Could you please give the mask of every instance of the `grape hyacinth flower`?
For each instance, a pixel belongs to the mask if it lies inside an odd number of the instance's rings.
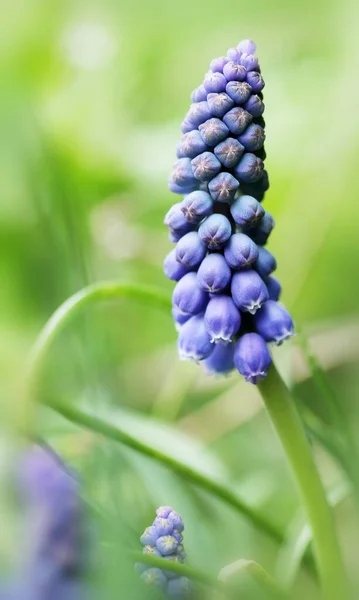
[[[141,542],[143,546],[143,553],[152,555],[163,558],[171,562],[184,563],[186,556],[183,545],[183,536],[184,526],[183,521],[179,514],[170,507],[165,506],[157,508],[156,517],[150,527],[146,528],[141,538]],[[185,600],[190,597],[190,582],[187,578],[170,571],[152,567],[144,564],[136,564],[136,568],[141,575],[142,580],[149,585],[156,587],[162,590],[166,596]]]
[[[280,344],[294,334],[294,324],[289,314],[279,302],[281,286],[273,274],[277,266],[276,259],[269,250],[265,247],[275,224],[272,216],[261,204],[269,187],[268,173],[265,168],[265,130],[263,93],[264,81],[256,55],[256,46],[251,40],[244,40],[235,48],[230,48],[225,56],[214,59],[201,85],[191,93],[192,103],[182,124],[182,136],[177,147],[177,160],[174,164],[169,183],[172,192],[183,195],[182,201],[175,203],[165,217],[171,241],[177,245],[164,260],[164,270],[167,277],[177,282],[173,295],[173,315],[176,328],[179,333],[178,346],[180,358],[203,363],[207,372],[217,374],[227,374],[236,368],[248,382],[255,383],[265,377],[272,362],[267,343]]]

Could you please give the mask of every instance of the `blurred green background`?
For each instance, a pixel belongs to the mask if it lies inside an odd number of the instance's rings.
[[[22,410],[22,381],[27,353],[41,327],[62,300],[92,281],[116,278],[157,285],[170,291],[173,285],[162,275],[162,260],[170,248],[162,217],[176,198],[167,190],[167,176],[174,158],[180,123],[188,108],[190,91],[200,83],[211,59],[245,38],[255,39],[266,84],[267,166],[272,184],[264,203],[277,220],[269,246],[279,260],[278,276],[284,286],[283,301],[294,314],[298,327],[306,332],[354,429],[358,429],[359,286],[358,199],[359,102],[357,25],[359,6],[349,0],[288,1],[259,0],[255,3],[232,0],[198,2],[194,0],[70,1],[12,0],[2,10],[0,45],[2,58],[0,194],[0,294],[1,420],[5,434],[12,430]],[[127,300],[89,309],[62,334],[49,357],[39,391],[46,398],[88,403],[98,411],[106,409],[130,431],[211,473],[222,474],[244,498],[285,528],[298,510],[297,496],[280,447],[263,412],[256,391],[235,376],[220,381],[204,376],[200,367],[178,362],[175,345],[176,335],[169,315]],[[227,563],[238,558],[253,558],[274,572],[278,550],[243,519],[148,460],[69,425],[63,420],[43,411],[38,414],[38,429],[83,473],[87,495],[119,524],[107,534],[117,540],[124,538],[123,519],[130,524],[133,548],[140,533],[153,518],[155,505],[172,503],[187,521],[186,545],[192,563],[215,574]],[[294,341],[275,353],[283,374],[295,382],[299,397],[328,422],[327,407],[308,375],[307,366]],[[354,572],[353,551],[358,534],[350,500],[336,511],[347,562]],[[322,448],[314,446],[329,488],[343,477],[335,463]],[[0,562],[7,564],[10,542],[0,545]],[[6,509],[1,519],[4,531],[9,529]],[[116,560],[113,589],[119,586]]]

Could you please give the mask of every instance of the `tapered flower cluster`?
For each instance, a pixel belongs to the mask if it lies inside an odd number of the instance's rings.
[[[184,526],[183,521],[179,514],[170,507],[165,506],[157,509],[155,518],[152,525],[146,529],[141,537],[141,543],[144,545],[143,552],[172,561],[183,563],[186,557],[182,543]],[[141,574],[141,578],[148,584],[160,588],[166,595],[184,600],[190,598],[190,583],[188,579],[177,575],[173,572],[144,565],[136,565]]]
[[[271,358],[267,345],[270,341],[279,345],[293,334],[293,323],[289,314],[278,301],[281,290],[279,282],[272,275],[276,268],[276,258],[264,247],[274,226],[274,218],[260,205],[269,186],[268,175],[264,167],[265,153],[264,147],[265,131],[263,93],[264,84],[253,42],[245,39],[235,48],[228,49],[227,55],[213,60],[202,84],[192,92],[192,104],[182,124],[182,136],[177,147],[177,158],[169,182],[170,191],[183,195],[183,199],[172,206],[165,218],[170,240],[177,245],[164,260],[164,270],[167,277],[177,282],[173,295],[173,315],[179,334],[178,346],[180,358],[204,362],[207,371],[217,374],[226,374],[235,367],[250,383],[256,383],[266,375],[271,363]]]

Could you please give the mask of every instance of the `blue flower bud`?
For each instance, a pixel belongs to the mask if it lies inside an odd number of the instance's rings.
[[[281,293],[281,286],[279,282],[275,277],[271,276],[264,278],[264,281],[267,288],[270,300],[278,301],[280,297]]]
[[[240,107],[235,107],[228,112],[224,115],[223,120],[227,126],[230,131],[235,135],[239,135],[244,132],[244,131],[252,120],[252,116],[247,111]]]
[[[186,116],[184,120],[182,122],[180,127],[183,134],[184,134],[191,131],[196,129],[196,125],[192,123],[190,119]]]
[[[242,193],[252,196],[258,200],[258,201],[262,201],[264,197],[265,193],[269,188],[269,182],[267,170],[263,170],[263,175],[257,182],[251,183],[242,183],[241,187]],[[261,159],[264,160],[264,158]]]
[[[209,71],[206,75],[203,84],[208,93],[217,93],[222,92],[226,89],[227,81],[226,77],[222,73],[218,72]]]
[[[194,183],[185,186],[179,185],[173,182],[172,178],[170,178],[168,182],[168,186],[171,192],[178,194],[187,194],[193,191],[198,188],[199,182],[197,181]]]
[[[258,69],[258,59],[255,55],[248,53],[243,53],[240,58],[240,63],[245,67],[247,71],[253,71],[257,69]]]
[[[173,306],[185,315],[194,315],[204,311],[208,302],[208,295],[198,286],[196,273],[192,272],[185,275],[176,285],[173,292],[172,301]]]
[[[270,354],[266,344],[262,337],[255,333],[248,333],[240,337],[237,343],[234,354],[234,363],[239,373],[243,375],[248,382],[255,384],[266,376],[272,362]]]
[[[211,197],[207,192],[198,190],[198,191],[193,192],[185,197],[180,206],[183,214],[188,222],[193,223],[199,223],[204,218],[208,216],[212,213],[213,209],[213,201]]]
[[[153,527],[154,527],[157,534],[157,538],[164,536],[168,536],[172,534],[173,526],[169,518],[165,518],[157,516],[154,521],[153,523]]]
[[[268,291],[263,281],[256,271],[252,270],[246,270],[235,273],[232,278],[231,291],[233,300],[235,304],[241,311],[255,314],[268,299]]]
[[[241,157],[244,151],[244,147],[236,139],[232,138],[228,138],[219,144],[214,148],[214,152],[216,156],[223,165],[225,167],[229,169],[233,168],[238,164]]]
[[[251,86],[245,81],[229,81],[227,84],[225,89],[228,95],[233,99],[235,103],[241,105],[246,103],[250,98],[252,90]]]
[[[193,229],[193,225],[187,221],[187,220],[181,209],[181,203],[175,203],[169,210],[165,216],[164,220],[164,224],[168,227],[174,232],[184,235]]]
[[[237,233],[232,235],[224,249],[225,260],[230,267],[237,270],[250,267],[257,259],[259,251],[257,245],[252,241],[250,237],[242,233]]]
[[[171,579],[168,583],[167,594],[168,592],[169,597],[180,598],[181,600],[185,600],[189,598],[191,593],[190,582],[188,578],[184,577],[176,577],[178,578]]]
[[[201,124],[208,120],[211,116],[210,110],[207,101],[200,101],[202,102],[193,103],[190,108],[187,114],[186,118],[197,127]]]
[[[147,585],[158,588],[164,590],[167,588],[167,579],[166,577],[159,568],[148,568],[142,573],[141,578]]]
[[[196,183],[194,177],[190,158],[181,158],[175,162],[172,169],[171,178],[174,183],[180,186],[188,186]]]
[[[211,298],[206,309],[205,316],[205,322],[206,328],[213,342],[223,341],[228,342],[232,341],[233,336],[237,334],[240,328],[241,322],[241,316],[231,297],[224,295],[219,295]]]
[[[223,70],[224,66],[229,60],[228,58],[223,56],[224,57],[219,57],[212,60],[210,64],[210,69],[214,72],[218,72],[223,73]]]
[[[186,323],[191,316],[190,314],[183,314],[177,307],[173,307],[171,311],[175,324],[175,328],[178,333],[180,329],[183,324]]]
[[[262,336],[265,341],[269,342],[273,342],[279,345],[285,340],[293,336],[294,334],[294,324],[290,315],[282,305],[272,300],[268,300],[257,313],[254,318],[254,321],[257,332]]]
[[[214,176],[220,172],[221,168],[221,164],[214,154],[210,152],[204,152],[192,160],[192,164],[194,176],[200,181],[205,182],[210,181]]]
[[[177,550],[178,544],[177,540],[172,536],[170,535],[166,535],[159,537],[156,542],[156,546],[158,550],[162,555],[163,556],[168,556],[172,554]]]
[[[207,99],[207,91],[203,85],[202,85],[193,90],[191,94],[191,99],[193,103],[204,101]]]
[[[228,203],[232,201],[239,187],[239,182],[230,173],[226,172],[222,172],[210,181],[208,187],[210,194],[214,201]]]
[[[212,343],[209,335],[206,330],[203,315],[202,313],[201,315],[197,315],[188,320],[182,327],[179,333],[178,346],[179,356],[181,360],[191,360],[197,362],[207,358],[212,353],[214,345]]]
[[[236,199],[230,207],[230,211],[233,218],[236,223],[242,227],[252,227],[261,219],[264,214],[264,210],[260,203],[256,199],[252,197],[247,195],[243,195]]]
[[[230,373],[234,368],[234,364],[233,360],[235,344],[233,343],[220,343],[216,344],[214,349],[212,353],[204,362],[205,367],[206,371],[210,374],[217,375],[224,375]]]
[[[157,539],[159,535],[155,527],[153,525],[151,526],[146,528],[140,539],[141,543],[145,546],[149,545],[152,546],[156,544]]]
[[[180,544],[182,543],[183,539],[183,537],[181,533],[176,529],[174,529],[172,534],[178,542]],[[178,552],[178,549],[177,550]]]
[[[247,39],[242,41],[238,44],[237,48],[241,53],[254,55],[256,52],[256,44],[251,40]]]
[[[204,123],[199,126],[199,130],[202,138],[206,145],[211,146],[215,146],[222,141],[229,135],[229,131],[226,125],[219,119],[215,118],[211,118]]]
[[[266,244],[270,234],[275,226],[275,221],[271,214],[267,211],[265,211],[263,216],[258,223],[254,228],[248,230],[247,233],[257,244],[262,245]]]
[[[239,142],[244,146],[247,151],[254,152],[262,148],[265,140],[265,133],[263,128],[256,124],[252,123],[247,128],[238,138]]]
[[[183,236],[177,243],[176,252],[176,259],[188,269],[192,269],[198,266],[202,261],[206,254],[207,250],[204,244],[196,231],[192,231]]]
[[[239,61],[241,56],[241,52],[236,48],[229,48],[227,51],[227,55],[228,59],[234,62],[238,62]]]
[[[231,236],[232,229],[229,220],[223,214],[211,214],[200,226],[198,232],[199,237],[202,241],[209,249],[214,250],[218,249],[224,246],[227,241]]]
[[[264,88],[265,84],[265,83],[262,76],[259,72],[255,71],[249,71],[246,76],[246,80],[250,85],[254,93],[258,93]]]
[[[189,158],[194,158],[208,149],[200,134],[198,130],[193,130],[183,135],[177,147],[177,157],[180,158],[188,157]]]
[[[208,94],[207,102],[210,109],[211,113],[214,117],[221,118],[223,117],[225,113],[229,111],[234,105],[234,101],[224,92],[222,93],[212,93]]]
[[[184,525],[183,520],[179,514],[176,511],[172,510],[171,511],[168,516],[168,520],[170,521],[172,526],[174,530],[178,531],[180,533],[184,531]]]
[[[259,96],[257,95],[251,95],[250,97],[244,105],[245,110],[247,110],[252,116],[256,118],[260,117],[263,113],[265,107],[263,102]]]
[[[246,71],[245,67],[233,61],[229,61],[223,68],[223,73],[225,77],[228,82],[233,81],[244,81],[246,77]]]
[[[216,253],[206,255],[200,266],[197,275],[197,280],[199,287],[208,292],[215,293],[222,291],[227,287],[231,279],[231,271],[223,255]]]
[[[259,253],[258,257],[254,265],[255,269],[263,279],[268,276],[277,268],[277,262],[274,256],[266,249],[260,246],[258,249]]]
[[[169,241],[172,243],[176,243],[182,238],[184,234],[183,233],[175,232],[174,230],[170,230],[168,236]]]
[[[245,153],[241,159],[238,165],[235,167],[234,172],[237,178],[241,181],[248,183],[252,183],[259,180],[262,177],[264,168],[263,161],[251,153]]]

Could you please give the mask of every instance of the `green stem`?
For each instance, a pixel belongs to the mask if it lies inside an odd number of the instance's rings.
[[[28,369],[28,390],[29,394],[25,430],[28,434],[33,434],[34,430],[35,417],[32,413],[37,404],[32,401],[36,393],[36,386],[45,359],[56,337],[71,320],[90,304],[122,298],[129,298],[142,301],[151,306],[163,309],[170,314],[171,304],[169,295],[155,288],[126,282],[117,282],[112,281],[93,284],[79,291],[69,298],[55,311],[39,334],[29,358]],[[145,444],[116,427],[107,424],[96,417],[88,415],[73,406],[47,403],[49,406],[68,419],[123,444],[145,455],[170,468],[194,484],[216,496],[245,516],[258,528],[280,544],[284,538],[280,530],[257,511],[238,498],[231,490],[183,464]]]
[[[259,385],[267,411],[274,427],[280,439],[292,468],[308,520],[312,530],[314,550],[322,583],[323,595],[326,600],[344,600],[349,597],[348,585],[343,566],[340,550],[335,532],[332,514],[328,504],[319,474],[297,411],[288,390],[274,366],[270,370],[267,377]]]
[[[142,442],[117,426],[111,425],[107,423],[95,416],[87,414],[74,406],[63,404],[46,402],[48,406],[70,421],[106,437],[107,438],[120,443],[142,454],[171,469],[172,472],[176,473],[193,484],[219,498],[245,516],[260,530],[264,532],[275,541],[282,543],[284,539],[282,533],[278,530],[276,526],[269,521],[257,511],[248,505],[233,492],[225,486],[202,474],[189,466]]]

